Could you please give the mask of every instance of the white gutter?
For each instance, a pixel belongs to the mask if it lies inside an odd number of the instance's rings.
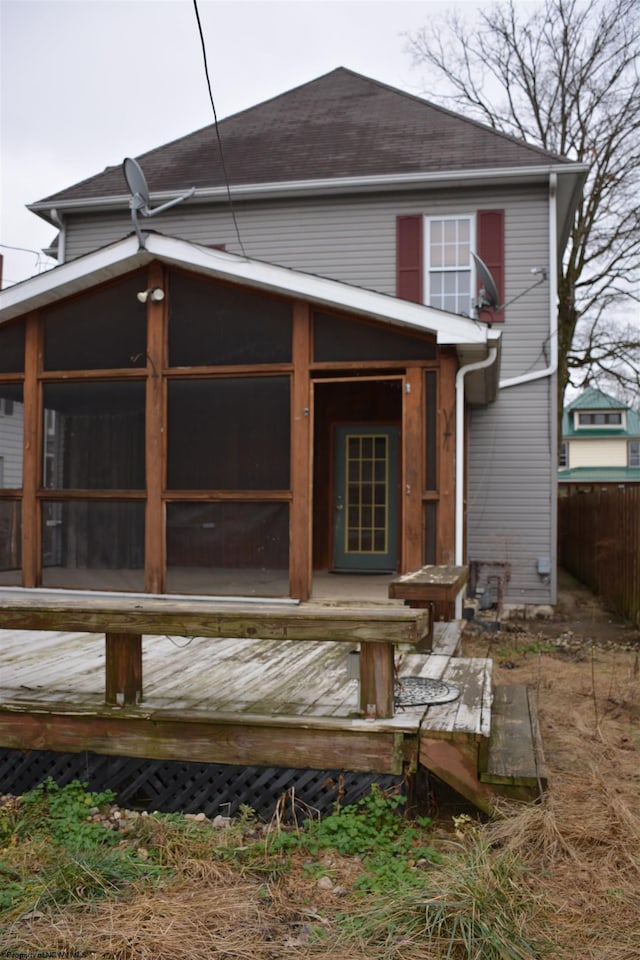
[[[514,386],[550,377],[556,373],[558,365],[558,332],[557,328],[558,306],[558,274],[557,227],[557,174],[552,171],[549,175],[549,257],[549,333],[550,355],[549,363],[546,368],[534,371],[518,376],[500,381],[498,389],[504,389]]]
[[[391,189],[412,189],[434,185],[471,186],[488,182],[495,183],[546,181],[552,176],[569,174],[574,176],[588,171],[588,165],[574,163],[558,164],[506,168],[427,172],[302,180],[234,185],[230,188],[233,199],[248,199],[255,198],[371,191],[383,191]],[[48,218],[53,205],[58,210],[96,210],[129,206],[129,194],[121,194],[54,201],[41,200],[27,205],[27,209]],[[227,187],[197,187],[196,201],[228,201]],[[158,202],[175,197],[176,191],[152,191],[152,199]]]
[[[454,561],[455,565],[462,565],[464,560],[463,550],[464,546],[464,428],[464,382],[466,374],[487,368],[493,364],[497,356],[497,346],[491,346],[488,356],[484,360],[461,367],[456,374],[456,442],[455,487],[455,548]],[[455,618],[460,619],[462,615],[462,597],[460,593],[456,599]]]

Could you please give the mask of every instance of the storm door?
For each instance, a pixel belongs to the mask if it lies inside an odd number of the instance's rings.
[[[395,572],[397,565],[398,522],[398,428],[394,426],[348,425],[335,428],[334,530],[333,568],[335,572]]]

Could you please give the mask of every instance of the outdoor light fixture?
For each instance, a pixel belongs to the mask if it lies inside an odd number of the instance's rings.
[[[152,302],[160,302],[165,298],[165,294],[162,288],[156,287],[137,293],[137,299],[142,303],[146,303],[149,298],[150,298]]]

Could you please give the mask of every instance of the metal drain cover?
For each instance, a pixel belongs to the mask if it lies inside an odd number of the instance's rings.
[[[418,677],[405,677],[396,679],[394,693],[394,702],[397,707],[440,704],[452,701],[459,697],[460,693],[458,688],[441,680]]]

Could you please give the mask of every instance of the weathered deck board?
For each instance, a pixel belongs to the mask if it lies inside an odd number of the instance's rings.
[[[0,591],[0,627],[4,629],[58,631],[104,632],[193,637],[260,639],[274,639],[290,641],[319,641],[403,643],[416,644],[429,632],[429,617],[426,613],[397,606],[333,606],[320,604],[252,603],[136,595],[129,597],[47,592],[43,590],[4,590]]]
[[[532,690],[524,685],[497,685],[495,692],[491,734],[489,742],[486,768],[481,775],[483,782],[545,789],[547,781],[547,772],[542,750],[537,711]]]

